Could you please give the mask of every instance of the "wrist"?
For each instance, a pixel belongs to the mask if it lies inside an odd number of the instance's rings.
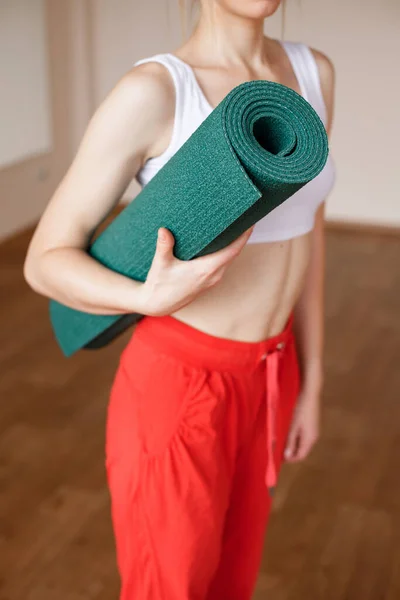
[[[127,277],[123,277],[121,280],[122,284],[119,290],[119,309],[121,314],[129,314],[136,313],[144,315],[150,314],[146,309],[147,303],[145,293],[144,284],[137,280],[131,279]]]
[[[137,289],[135,291],[135,296],[134,301],[136,308],[135,312],[148,316],[161,316],[162,314],[158,309],[154,302],[154,298],[155,294],[152,294],[149,289],[149,286],[144,283],[135,281],[137,285]]]
[[[150,304],[147,292],[147,289],[144,283],[133,280],[134,288],[131,295],[131,304],[133,305],[132,312],[136,312],[140,314],[152,316],[155,314],[152,310]]]
[[[315,360],[306,365],[303,371],[302,376],[302,388],[305,389],[312,394],[319,395],[322,389],[323,385],[323,368],[321,360]]]

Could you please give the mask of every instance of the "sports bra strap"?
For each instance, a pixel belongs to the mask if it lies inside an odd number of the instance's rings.
[[[191,118],[191,104],[189,96],[193,85],[190,78],[190,73],[183,63],[176,61],[174,57],[167,53],[160,53],[139,60],[134,63],[134,67],[146,62],[157,62],[163,64],[167,69],[173,81],[175,92],[175,100],[174,121],[172,135],[168,149],[164,156],[169,156],[175,148],[175,144],[184,136],[187,128],[190,124]],[[148,164],[153,164],[152,158]]]
[[[285,48],[300,86],[303,95],[314,108],[325,125],[327,121],[327,114],[326,107],[322,92],[318,67],[316,60],[310,48],[305,43],[297,42],[283,41],[284,48]]]

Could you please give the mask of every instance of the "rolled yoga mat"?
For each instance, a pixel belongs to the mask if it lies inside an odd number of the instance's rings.
[[[181,260],[187,260],[214,252],[227,245],[320,173],[327,159],[328,143],[324,126],[314,109],[303,97],[290,88],[280,84],[263,80],[254,80],[239,85],[230,91],[163,167],[93,243],[88,249],[90,255],[108,268],[141,282],[145,281],[155,253],[158,229],[162,226],[170,229],[175,238],[174,255]],[[72,309],[54,301],[50,301],[50,317],[56,338],[64,354],[68,356],[83,348],[101,348],[144,315],[138,313],[112,316],[95,315]]]

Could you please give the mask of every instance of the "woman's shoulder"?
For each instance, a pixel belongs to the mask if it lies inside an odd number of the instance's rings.
[[[153,61],[139,65],[134,65],[120,77],[99,105],[92,118],[92,123],[98,125],[97,130],[104,131],[112,131],[115,138],[119,135],[123,137],[127,147],[127,154],[134,152],[138,155],[146,157],[149,152],[153,152],[153,148],[161,138],[167,125],[174,120],[174,91],[168,74],[163,66]],[[119,148],[122,153],[122,145],[120,140]]]
[[[309,48],[314,58],[317,65],[322,93],[327,111],[327,130],[329,133],[333,118],[333,109],[335,86],[335,69],[334,64],[329,56],[320,50],[310,46]]]
[[[312,54],[317,64],[319,72],[321,78],[327,85],[331,84],[334,78],[335,73],[334,64],[330,57],[324,52],[318,49],[303,42],[291,40],[289,40],[282,43],[288,46],[296,47],[300,50],[303,48],[308,49]],[[279,42],[279,39],[274,41]]]
[[[333,118],[333,109],[335,82],[335,71],[334,64],[330,57],[324,52],[301,41],[295,40],[287,40],[283,41],[272,38],[276,46],[282,48],[283,45],[293,62],[301,61],[300,64],[303,65],[303,69],[309,68],[310,58],[314,62],[317,69],[317,74],[319,81],[320,90],[326,108],[327,116],[327,129],[329,129]]]
[[[173,98],[174,94],[173,83],[165,66],[161,61],[156,59],[161,55],[154,55],[136,62],[131,68],[121,79],[118,84],[126,88],[127,93],[136,94],[140,91],[141,95],[150,99],[159,100],[159,103],[164,105],[166,100]]]
[[[289,50],[291,49],[296,54],[303,55],[306,62],[305,63],[306,65],[310,55],[314,60],[317,69],[320,88],[326,109],[327,115],[327,129],[329,132],[333,117],[333,109],[335,86],[335,68],[332,59],[323,51],[305,43],[300,41],[285,41],[284,43]]]
[[[174,108],[174,85],[165,67],[158,62],[151,60],[139,64],[135,64],[116,82],[110,95],[119,98],[119,108],[127,114],[131,114],[135,120],[140,113],[142,122],[150,121],[153,125],[162,124],[169,120],[173,116]]]
[[[320,50],[313,47],[309,46],[309,48],[313,55],[317,64],[322,85],[329,87],[333,85],[335,75],[335,71],[334,64],[330,57],[325,53]]]

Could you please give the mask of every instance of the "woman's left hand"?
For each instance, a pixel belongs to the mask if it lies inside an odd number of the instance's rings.
[[[297,462],[303,460],[309,453],[319,436],[320,424],[320,392],[312,390],[303,389],[299,396],[295,407],[284,455],[287,462]]]

